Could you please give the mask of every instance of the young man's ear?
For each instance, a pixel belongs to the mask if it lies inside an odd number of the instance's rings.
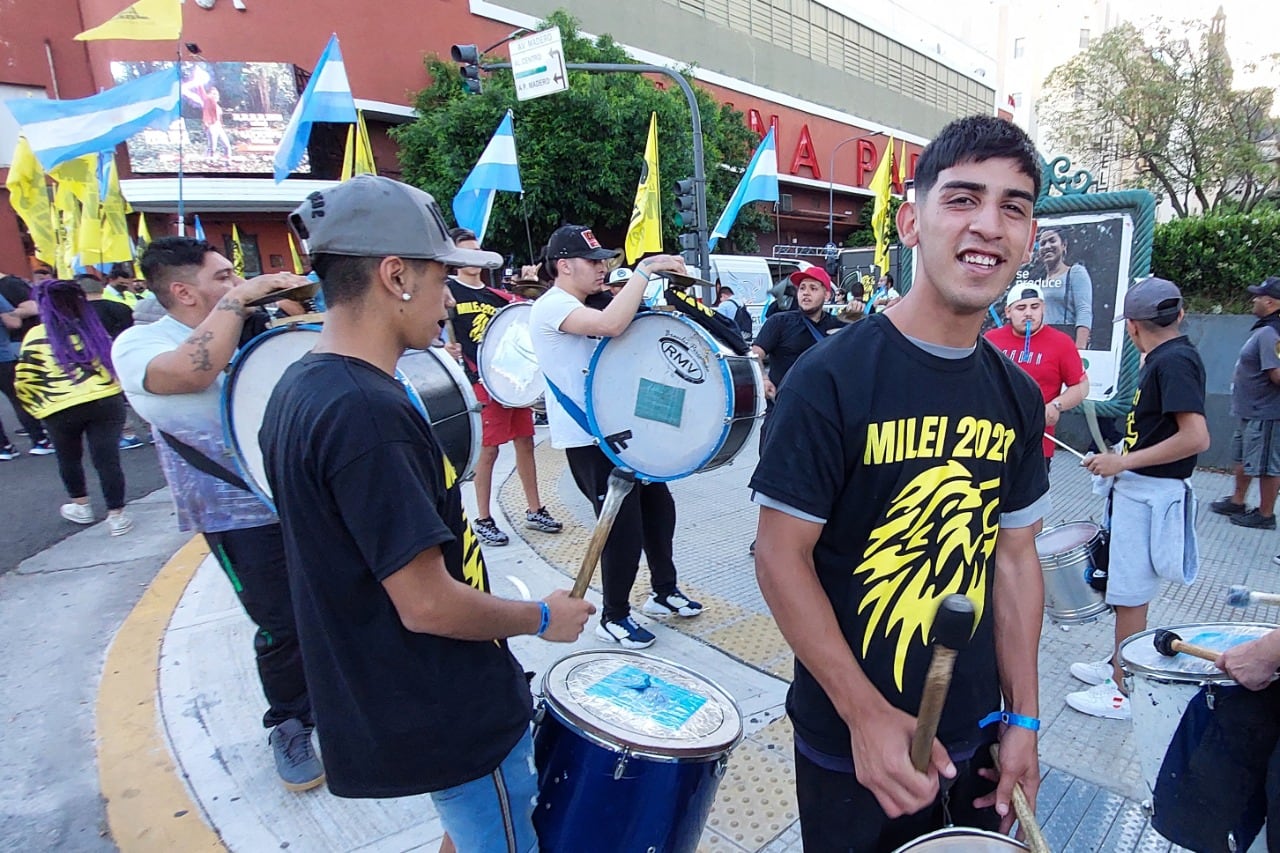
[[[910,248],[915,248],[918,243],[916,202],[904,202],[898,209],[896,216],[896,225],[899,238],[902,244]]]

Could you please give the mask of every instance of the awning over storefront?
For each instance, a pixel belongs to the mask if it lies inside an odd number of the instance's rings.
[[[185,210],[189,213],[223,212],[234,213],[290,212],[312,192],[336,186],[336,181],[300,179],[289,179],[277,184],[270,178],[216,178],[190,177],[182,181]],[[120,182],[125,197],[136,211],[177,213],[178,179],[174,177],[125,179]]]

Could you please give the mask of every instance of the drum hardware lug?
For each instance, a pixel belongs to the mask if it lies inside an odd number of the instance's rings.
[[[719,779],[723,777],[727,769],[728,759],[728,755],[726,754],[717,759],[713,772],[713,777]]]
[[[532,723],[534,727],[539,727],[545,718],[546,712],[545,705],[539,704],[535,711]]]
[[[1206,691],[1205,696],[1205,703],[1208,710],[1213,711],[1215,704],[1215,694],[1211,684]]]
[[[1127,696],[1133,696],[1134,692],[1134,680],[1132,674],[1128,673],[1123,674],[1124,691]]]
[[[613,779],[616,781],[621,780],[624,776],[629,757],[629,752],[624,750],[619,756],[613,772]]]

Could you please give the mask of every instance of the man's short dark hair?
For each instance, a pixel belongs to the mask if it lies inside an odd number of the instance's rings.
[[[134,268],[132,262],[120,262],[112,265],[109,269],[107,275],[107,280],[110,281],[124,279],[133,280],[135,276]]]
[[[148,287],[167,310],[172,308],[170,285],[175,281],[191,276],[203,265],[206,254],[218,251],[213,245],[204,240],[182,236],[168,236],[153,240],[147,246],[139,262],[143,275]]]
[[[478,237],[472,230],[460,227],[455,227],[448,232],[449,238],[455,245],[460,242],[473,240],[478,242]]]
[[[1034,193],[1038,198],[1041,185],[1040,159],[1033,142],[1021,128],[1011,122],[992,116],[975,115],[952,121],[925,147],[917,163],[914,179],[917,195],[922,198],[932,189],[942,171],[962,163],[981,162],[995,158],[1007,158],[1015,161],[1019,170],[1033,180]]]
[[[895,283],[893,275],[889,272],[885,272],[882,277],[887,281],[889,287],[893,287]]]
[[[384,257],[360,257],[321,253],[312,256],[312,268],[320,279],[326,306],[333,306],[354,304],[363,299]],[[417,272],[423,270],[431,261],[424,259],[403,258],[404,262]]]

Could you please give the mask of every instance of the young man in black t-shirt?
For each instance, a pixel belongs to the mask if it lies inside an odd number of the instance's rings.
[[[480,549],[465,520],[457,480],[425,418],[393,373],[405,349],[428,347],[442,326],[451,300],[445,280],[446,265],[497,267],[502,256],[454,247],[437,204],[427,193],[383,177],[363,175],[311,196],[290,216],[290,224],[306,245],[323,287],[328,312],[316,349],[289,368],[272,394],[260,433],[268,477],[279,510],[303,658],[331,792],[343,797],[397,797],[431,792],[443,824],[459,850],[531,849],[536,842],[531,820],[536,788],[530,732],[532,701],[522,669],[504,640],[531,633],[556,642],[576,640],[594,607],[559,590],[540,602],[509,601],[489,595],[489,581]]]
[[[1127,332],[1138,350],[1146,354],[1127,424],[1122,453],[1093,454],[1083,463],[1095,476],[1114,477],[1110,497],[1110,556],[1106,600],[1115,610],[1115,646],[1112,657],[1104,661],[1075,663],[1069,668],[1074,677],[1094,687],[1067,695],[1068,705],[1084,713],[1111,719],[1130,719],[1129,701],[1120,686],[1123,682],[1118,649],[1123,640],[1146,629],[1147,608],[1162,579],[1177,579],[1189,584],[1196,574],[1198,559],[1193,527],[1196,503],[1190,480],[1198,454],[1210,448],[1210,438],[1205,417],[1205,368],[1194,346],[1179,330],[1184,310],[1181,295],[1174,283],[1150,277],[1129,288],[1122,308]]]
[[[1009,802],[1016,781],[1034,804],[1039,783],[1037,650],[1043,609],[1043,585],[1033,528],[1047,505],[1047,477],[1041,452],[1044,412],[1039,390],[1027,375],[979,336],[984,313],[1030,256],[1040,172],[1034,145],[1019,128],[999,119],[978,116],[951,123],[923,152],[916,171],[917,198],[899,208],[898,232],[917,257],[915,284],[901,302],[813,346],[801,356],[779,391],[760,462],[750,484],[760,509],[755,567],[762,591],[798,662],[787,705],[794,727],[801,829],[805,850],[889,851],[947,822],[1007,831],[1014,819]],[[931,627],[937,606],[951,592],[967,595],[977,617],[968,647],[960,652],[926,772],[915,771],[908,756],[930,654]],[[988,746],[999,740],[1003,773],[996,779]]]

